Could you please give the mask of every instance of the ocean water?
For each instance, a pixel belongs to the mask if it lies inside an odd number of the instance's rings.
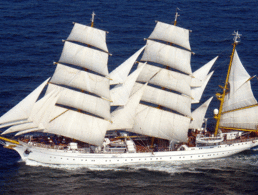
[[[215,72],[203,95],[202,103],[221,89],[217,86],[223,84],[232,48],[233,38],[232,34],[236,29],[242,34],[241,41],[237,48],[241,60],[251,76],[256,75],[258,71],[257,55],[258,51],[258,2],[254,0],[241,1],[217,0],[144,0],[140,1],[132,0],[105,1],[93,0],[60,1],[54,0],[39,1],[31,0],[1,0],[0,5],[0,54],[0,62],[1,66],[0,77],[0,116],[14,106],[38,85],[53,74],[55,67],[52,62],[59,60],[63,44],[61,40],[67,38],[74,22],[90,25],[92,10],[96,13],[95,27],[108,31],[107,41],[109,52],[113,54],[109,59],[109,72],[115,68],[145,44],[144,38],[148,37],[154,28],[156,20],[172,24],[177,6],[180,14],[177,25],[192,30],[190,39],[192,50],[195,54],[191,61],[193,71],[219,54],[219,58],[213,68]],[[31,162],[27,165],[19,161],[19,156],[13,151],[7,150],[0,146],[0,194],[257,194],[258,186],[258,151],[252,150],[230,157],[216,160],[135,165],[122,167],[111,166],[105,167],[48,166]],[[214,97],[206,116],[210,118],[209,127],[213,128],[212,110],[218,107],[219,103]],[[258,99],[258,82],[256,78],[252,81],[254,94]]]

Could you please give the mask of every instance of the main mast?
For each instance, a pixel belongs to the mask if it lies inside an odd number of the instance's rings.
[[[224,89],[223,87],[223,92],[222,94],[218,93],[216,95],[217,99],[221,101],[218,114],[217,113],[214,117],[217,121],[215,129],[215,136],[217,135],[219,127],[221,116],[223,106],[226,93],[227,93],[228,85],[229,76],[231,69],[233,59],[235,51],[236,45],[239,43],[238,38],[240,38],[241,34],[238,34],[238,31],[233,33],[234,37],[234,41],[233,46],[231,57],[229,65],[226,79]]]
[[[175,25],[176,27],[177,21],[178,16],[180,16],[177,11],[178,7],[176,10],[176,11],[174,23],[174,27]],[[151,142],[151,147],[153,147],[154,142],[155,138],[156,137],[152,137]],[[158,109],[162,108],[161,107],[161,105],[158,105]],[[166,69],[169,69],[169,66],[166,66]],[[165,88],[166,87],[162,87],[163,91]],[[173,43],[169,44],[172,45],[172,44]]]

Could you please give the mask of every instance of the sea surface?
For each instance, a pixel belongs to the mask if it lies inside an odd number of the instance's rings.
[[[223,85],[232,48],[233,38],[232,33],[237,30],[242,34],[240,44],[236,47],[241,60],[251,76],[258,74],[258,2],[254,0],[172,0],[102,0],[72,0],[61,1],[55,0],[47,0],[43,1],[33,0],[1,0],[0,5],[0,115],[8,111],[42,82],[53,74],[55,68],[54,61],[58,61],[63,47],[62,39],[66,39],[73,27],[72,22],[76,22],[89,25],[92,12],[96,12],[95,27],[108,31],[107,40],[109,52],[113,54],[109,59],[109,72],[119,65],[145,44],[144,38],[148,37],[155,26],[155,20],[173,24],[176,9],[179,8],[178,26],[193,30],[190,39],[192,50],[194,54],[191,61],[193,71],[218,55],[219,58],[213,68],[215,72],[203,95],[202,103],[221,89],[217,85]],[[258,194],[258,150],[247,151],[231,157],[215,160],[168,163],[144,164],[118,167],[114,166],[101,167],[57,166],[48,166],[31,162],[27,164],[20,162],[19,156],[13,151],[5,149],[0,145],[0,194],[117,194],[254,194]],[[207,113],[209,119],[209,128],[214,127],[213,109],[219,107],[219,102],[214,98]],[[254,94],[258,99],[258,82],[256,78],[252,80]]]

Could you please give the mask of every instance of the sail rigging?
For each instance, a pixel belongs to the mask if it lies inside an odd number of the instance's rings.
[[[38,96],[47,82],[47,81],[38,89],[33,94],[33,98],[30,94],[23,102],[30,102],[31,106],[24,107],[28,110],[22,116],[12,117],[17,121],[25,118],[24,124],[15,123],[11,123],[12,126],[3,133],[18,132],[17,135],[28,132],[39,131],[65,136],[89,143],[95,145],[101,145],[104,139],[107,129],[110,124],[111,115],[110,114],[110,81],[107,77],[109,73],[107,65],[108,59],[108,50],[106,44],[106,32],[98,29],[94,28],[94,12],[92,18],[92,23],[91,27],[81,24],[75,23],[71,32],[64,44],[64,47],[60,58],[53,76],[48,84],[45,96],[35,102]],[[15,112],[19,114],[16,110],[23,110],[19,104],[15,107]],[[3,124],[8,122],[5,115],[2,119]]]
[[[174,25],[157,22],[156,26],[147,41],[142,57],[140,61],[145,62],[146,64],[138,77],[136,82],[132,90],[131,94],[140,89],[143,85],[142,83],[149,83],[141,98],[141,102],[137,108],[136,113],[134,127],[128,131],[136,133],[158,138],[179,142],[187,142],[187,133],[189,128],[191,117],[191,104],[199,102],[204,89],[212,73],[207,74],[217,58],[214,59],[203,67],[202,70],[196,72],[195,85],[193,85],[192,80],[194,76],[192,72],[191,63],[191,51],[189,39],[189,30],[178,27]],[[140,62],[137,67],[140,67],[144,64]],[[192,85],[196,88],[197,89],[193,89]]]
[[[158,22],[154,30],[148,39],[146,45],[141,61],[148,62],[143,69],[138,78],[132,92],[137,91],[142,86],[141,82],[148,82],[152,85],[148,85],[142,96],[141,102],[136,111],[135,123],[132,132],[158,138],[177,141],[187,141],[187,133],[190,121],[191,109],[191,96],[190,87],[192,70],[190,64],[191,52],[177,47],[159,42],[155,41],[158,40],[178,44],[182,43],[174,41],[180,34],[182,28],[168,24]],[[187,48],[190,48],[189,39],[189,33],[184,33],[180,39],[188,40]],[[163,106],[165,109],[160,109],[156,106]],[[175,70],[166,69],[166,67],[170,67]],[[171,109],[176,113],[174,113],[166,109]],[[162,33],[165,28],[167,33]],[[153,103],[155,107],[148,105]],[[170,91],[171,89],[180,92],[179,92]],[[188,35],[188,39],[184,37]],[[139,63],[139,67],[143,64]]]
[[[191,104],[199,102],[205,87],[213,72],[209,72],[217,57],[193,73],[191,66],[191,51],[189,39],[189,30],[173,25],[157,22],[156,26],[149,37],[145,46],[140,49],[122,64],[109,74],[107,64],[109,55],[106,43],[106,31],[94,28],[94,12],[91,26],[74,23],[74,27],[66,40],[59,60],[56,64],[56,68],[52,78],[48,83],[45,96],[36,102],[32,110],[25,118],[24,124],[14,123],[5,133],[18,133],[15,135],[36,131],[65,136],[91,144],[101,146],[107,130],[125,129],[131,132],[148,136],[180,142],[187,142],[188,136],[188,131],[192,117]],[[129,73],[136,60],[143,51],[142,56],[137,68],[133,73]],[[112,112],[111,106],[120,106]],[[110,84],[116,85],[110,90]]]
[[[258,124],[257,120],[258,116],[258,111],[257,102],[253,94],[251,87],[251,78],[241,62],[237,52],[235,48],[239,41],[240,35],[237,31],[232,35],[235,35],[234,40],[233,49],[232,53],[225,85],[223,89],[223,94],[216,94],[221,101],[220,109],[218,115],[216,116],[217,122],[215,133],[217,133],[218,128],[224,129],[241,130],[241,131],[245,130],[249,131],[258,129]]]

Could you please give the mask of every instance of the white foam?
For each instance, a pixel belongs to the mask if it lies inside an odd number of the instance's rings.
[[[45,164],[30,160],[26,160],[26,165],[33,166],[37,166],[48,167],[56,169],[76,170],[79,169],[88,169],[92,171],[106,171],[110,170],[115,171],[121,171],[125,170],[128,171],[132,171],[144,169],[150,171],[154,171],[165,172],[171,174],[187,172],[193,173],[197,173],[202,172],[199,170],[207,169],[226,170],[229,166],[240,165],[258,165],[258,155],[236,155],[238,156],[226,157],[228,158],[215,159],[205,160],[187,161],[165,162],[160,162],[140,164],[135,164],[113,165],[69,165],[61,164],[63,165]]]

